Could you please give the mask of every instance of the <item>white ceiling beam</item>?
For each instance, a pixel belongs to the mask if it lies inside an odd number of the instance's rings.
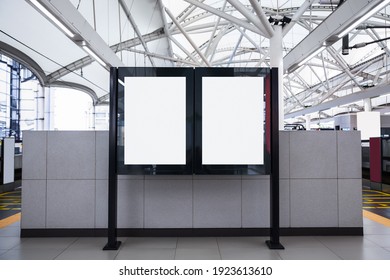
[[[147,53],[150,53],[147,44],[143,39],[142,35],[130,11],[130,10],[124,0],[119,0],[119,2],[126,15],[132,26],[135,32],[140,40],[142,45],[144,49]],[[148,58],[152,66],[155,67],[155,64],[152,58],[153,57],[148,56]]]
[[[76,32],[76,35],[72,40],[81,47],[83,42],[87,44],[97,56],[105,62],[109,66],[117,67],[124,66],[123,62],[119,58],[111,49],[107,44],[100,36],[85,19],[78,10],[74,7],[70,1],[58,0],[41,0],[40,3],[50,11],[50,12],[70,29]]]
[[[390,85],[383,85],[385,86],[380,86],[368,89],[352,94],[345,96],[326,102],[310,107],[290,113],[285,114],[285,118],[292,118],[320,111],[322,111],[343,105],[363,100],[366,98],[371,98],[376,97],[390,93]]]
[[[240,2],[237,0],[226,0],[234,7],[251,23],[260,30],[261,33],[263,33],[265,37],[269,38],[271,37],[270,34],[263,25],[259,18],[257,17]]]
[[[251,24],[246,21],[242,20],[230,15],[223,12],[217,9],[210,7],[210,6],[200,2],[196,0],[183,0],[198,7],[204,10],[216,15],[244,28],[253,32],[260,35],[265,36],[257,27]]]
[[[257,0],[249,0],[253,8],[264,27],[266,32],[267,32],[269,38],[273,37],[274,33],[274,31],[263,10],[261,6]]]
[[[285,36],[292,28],[295,24],[296,22],[300,20],[302,16],[311,5],[318,2],[320,0],[307,0],[303,3],[302,3],[298,10],[296,11],[291,19],[291,22],[284,26],[283,29],[283,36]],[[252,1],[254,0],[250,0]]]
[[[210,54],[210,47],[212,46],[212,42],[214,38],[216,31],[220,23],[221,19],[221,17],[218,17],[217,22],[215,24],[212,32],[209,39],[207,48],[205,52],[206,57],[208,58]],[[222,7],[222,12],[223,12],[226,6],[227,0],[225,0]]]
[[[284,71],[288,70],[293,71],[299,63],[322,46],[326,42],[328,46],[333,44],[339,40],[338,35],[348,28],[383,2],[383,0],[356,0],[352,1],[346,1],[331,14],[318,26],[311,32],[296,46],[284,58]]]
[[[211,65],[207,59],[204,55],[199,49],[198,47],[192,39],[187,33],[184,29],[176,19],[173,14],[169,11],[169,9],[165,7],[165,10],[167,14],[171,19],[174,23],[179,29],[183,35],[188,41],[201,58],[205,64],[209,67],[211,67]]]
[[[164,25],[164,30],[167,36],[168,48],[169,56],[172,57],[174,56],[172,45],[171,39],[170,41],[171,36],[167,21],[166,16],[164,10],[164,6],[162,2],[162,0],[157,0],[158,2],[159,8]]]

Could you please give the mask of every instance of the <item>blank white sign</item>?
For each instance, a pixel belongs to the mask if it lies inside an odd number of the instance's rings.
[[[186,165],[186,77],[125,77],[125,89],[124,108],[125,112],[124,135],[124,163],[128,165]]]
[[[264,117],[263,94],[263,77],[203,77],[202,84],[202,164],[207,165],[263,164],[263,121]]]
[[[357,118],[357,130],[361,131],[361,140],[369,140],[369,138],[374,137],[379,137],[381,136],[380,127],[380,112],[360,112],[356,114]]]

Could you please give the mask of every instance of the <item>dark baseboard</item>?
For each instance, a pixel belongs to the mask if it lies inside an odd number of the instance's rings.
[[[269,236],[269,228],[198,228],[196,229],[118,229],[118,237],[201,237],[248,236]],[[21,237],[107,237],[107,229],[21,229]],[[331,236],[363,236],[363,228],[360,227],[352,228],[281,228],[280,231],[281,236],[322,236],[326,235]]]

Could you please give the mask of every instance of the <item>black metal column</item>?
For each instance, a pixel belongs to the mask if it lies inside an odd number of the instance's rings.
[[[118,86],[118,69],[113,67],[110,70],[110,108],[109,131],[109,178],[108,182],[109,186],[108,203],[108,241],[103,250],[116,250],[121,246],[121,242],[117,240],[117,104],[118,100],[117,96]]]
[[[280,242],[280,234],[279,211],[279,106],[278,97],[279,93],[278,70],[277,68],[271,68],[271,96],[270,100],[271,108],[271,166],[270,189],[270,240],[267,240],[266,243],[269,249],[284,249],[283,245]]]

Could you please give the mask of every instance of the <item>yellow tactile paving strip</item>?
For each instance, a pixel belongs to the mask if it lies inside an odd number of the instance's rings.
[[[386,226],[389,227],[390,227],[390,219],[383,217],[374,213],[370,212],[366,210],[363,210],[363,215],[364,217],[369,219]]]
[[[19,214],[15,214],[9,217],[5,218],[1,220],[0,221],[0,229],[3,228],[4,228],[16,222],[20,221],[21,217],[21,213],[17,213]]]

